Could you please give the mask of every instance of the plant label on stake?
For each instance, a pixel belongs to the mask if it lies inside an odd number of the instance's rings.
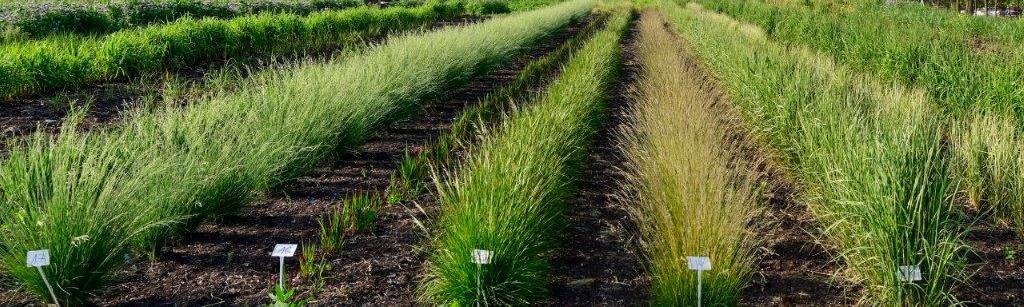
[[[50,264],[50,257],[48,249],[28,251],[26,257],[26,263],[28,267],[35,267],[42,278],[51,296],[55,305],[59,307],[60,306],[54,291],[41,267],[46,266]]]
[[[50,264],[50,259],[49,250],[43,249],[45,250],[36,250],[27,252],[27,257],[26,262],[28,267],[38,267],[46,266]]]
[[[688,262],[688,266],[690,270],[695,270],[699,272],[702,271],[706,271],[711,269],[711,262],[709,257],[691,256],[687,257]]]
[[[482,265],[491,263],[491,259],[493,252],[488,250],[474,249],[471,253],[471,262],[477,265],[476,278],[477,276],[477,306],[479,306],[481,288],[480,273],[482,269]]]
[[[280,262],[279,271],[279,286],[283,291],[284,287],[284,258],[294,256],[295,252],[297,248],[297,244],[276,244],[272,253],[272,257],[279,257]]]
[[[472,262],[479,265],[486,264],[490,264],[492,254],[492,251],[486,250],[474,249],[472,252]]]
[[[697,306],[700,307],[701,305],[702,286],[701,275],[702,271],[706,271],[711,269],[711,262],[709,257],[699,256],[687,256],[688,265],[688,269],[697,271]]]
[[[900,281],[913,283],[913,282],[922,280],[921,268],[917,265],[905,265],[903,266],[899,266],[898,271],[898,277]]]

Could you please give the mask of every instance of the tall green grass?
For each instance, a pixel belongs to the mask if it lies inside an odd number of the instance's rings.
[[[555,50],[527,64],[508,85],[494,91],[467,108],[455,118],[449,131],[419,153],[405,156],[398,178],[394,178],[389,192],[395,200],[402,197],[414,197],[424,190],[430,178],[429,168],[448,164],[456,159],[460,151],[467,150],[475,146],[482,132],[492,127],[505,114],[520,107],[517,103],[526,101],[555,77],[557,71],[562,68],[567,59],[586,43],[592,35],[600,29],[608,19],[608,15],[603,12],[596,12],[590,22],[574,36]]]
[[[627,178],[621,193],[640,231],[647,260],[647,272],[651,279],[652,304],[658,306],[696,305],[697,274],[687,268],[686,256],[709,256],[713,269],[702,274],[702,303],[711,306],[731,306],[739,303],[742,290],[755,268],[758,243],[755,232],[759,229],[764,206],[759,196],[758,175],[750,166],[757,161],[747,161],[741,157],[740,147],[744,140],[738,138],[736,128],[727,126],[727,103],[708,78],[686,53],[678,38],[666,29],[664,17],[651,10],[641,15],[637,43],[637,56],[641,67],[628,123],[622,131],[622,147],[628,159],[625,167]]]
[[[333,10],[353,7],[363,4],[359,0],[288,0],[256,1],[216,0],[212,1],[190,0],[131,0],[129,1],[103,1],[99,3],[56,3],[52,1],[0,1],[0,32],[15,32],[7,35],[0,34],[0,43],[12,37],[37,38],[58,33],[102,34],[133,27],[145,26],[150,24],[170,22],[185,16],[200,18],[206,17],[225,18],[268,12],[282,13],[287,12],[303,15],[323,10]]]
[[[979,113],[954,123],[951,128],[950,139],[954,145],[951,150],[956,162],[957,174],[963,177],[965,183],[963,189],[968,200],[976,209],[991,210],[997,218],[1005,220],[1017,228],[1017,234],[1024,243],[1024,132],[1020,123],[1010,117],[989,115]]]
[[[485,135],[478,148],[471,150],[468,159],[443,181],[437,179],[439,201],[442,211],[433,232],[426,278],[423,285],[423,299],[429,303],[467,305],[525,305],[540,303],[547,295],[549,265],[546,258],[559,240],[559,231],[564,225],[562,213],[566,202],[574,192],[573,186],[590,144],[604,115],[603,98],[618,69],[620,40],[631,18],[632,13],[620,12],[611,18],[606,29],[600,32],[571,58],[562,73],[533,104],[509,116],[501,125]],[[491,263],[479,267],[471,262],[471,254],[474,249],[493,251]]]
[[[264,74],[232,92],[219,94],[187,106],[134,116],[115,129],[73,133],[73,126],[53,138],[41,133],[13,149],[0,167],[0,189],[4,190],[0,218],[3,235],[0,239],[0,267],[45,300],[46,291],[38,275],[24,265],[26,250],[49,248],[54,262],[45,268],[63,303],[80,304],[108,281],[122,254],[133,248],[157,249],[164,239],[187,230],[207,217],[231,213],[276,185],[300,175],[330,155],[365,141],[379,128],[410,115],[423,100],[435,98],[504,63],[587,13],[593,5],[592,1],[574,1],[540,10],[501,18],[470,26],[448,28],[427,34],[401,37],[361,55]]]
[[[761,29],[703,9],[696,5],[684,9],[672,4],[665,4],[681,34],[712,69],[763,140],[774,147],[792,168],[804,191],[811,211],[821,222],[824,235],[835,245],[839,257],[848,269],[846,276],[863,287],[863,302],[884,305],[944,305],[958,303],[950,291],[965,278],[962,234],[966,226],[953,199],[955,184],[948,174],[949,161],[942,140],[942,117],[922,91],[889,85],[834,63],[827,58],[803,48],[784,48],[767,40]],[[920,265],[924,280],[912,283],[898,280],[898,267],[902,265]]]
[[[999,145],[1024,143],[1019,131],[1024,131],[1024,89],[1021,82],[1024,71],[1024,26],[1018,21],[995,18],[976,18],[917,5],[884,6],[870,5],[847,9],[830,5],[773,5],[760,1],[715,0],[702,2],[712,8],[765,28],[770,36],[786,43],[808,45],[855,69],[870,72],[879,77],[926,89],[932,100],[951,120],[947,125],[961,137],[952,139],[953,172],[964,180],[961,188],[973,206],[994,210],[998,217],[1013,221],[1024,240],[1024,200],[1018,161],[1024,160],[1024,153],[1017,147]],[[979,122],[990,122],[998,127],[984,127]],[[1016,132],[1008,130],[1006,123],[1014,123]]]
[[[252,15],[226,20],[208,18],[199,20],[187,18],[170,24],[127,30],[99,37],[59,36],[38,40],[0,45],[0,97],[7,98],[51,90],[75,88],[85,84],[133,76],[138,74],[183,66],[212,58],[318,50],[331,47],[354,44],[370,38],[382,36],[395,31],[411,29],[434,21],[456,17],[463,13],[463,5],[459,2],[434,4],[416,8],[398,8],[380,9],[364,7],[338,11],[326,11],[303,16],[288,13]]]

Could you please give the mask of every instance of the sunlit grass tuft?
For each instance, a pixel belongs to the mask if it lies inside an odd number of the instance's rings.
[[[642,243],[648,260],[647,270],[651,280],[652,304],[659,306],[696,305],[697,280],[695,272],[687,268],[687,256],[709,256],[713,268],[702,275],[702,304],[712,306],[727,306],[739,304],[743,288],[755,268],[758,243],[756,231],[763,228],[765,220],[761,219],[764,207],[759,196],[758,175],[750,166],[757,161],[747,161],[741,156],[740,145],[743,141],[723,116],[729,105],[714,88],[709,78],[692,60],[684,57],[686,52],[676,36],[666,29],[662,15],[647,11],[640,19],[637,43],[641,69],[630,120],[623,132],[623,149],[629,159],[626,166],[627,179],[620,198],[627,201],[643,239]]]

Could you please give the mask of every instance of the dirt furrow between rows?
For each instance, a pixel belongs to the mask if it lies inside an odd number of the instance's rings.
[[[998,222],[991,216],[987,214],[982,214],[973,209],[967,208],[968,216],[978,221],[972,226],[965,238],[967,244],[972,248],[972,252],[968,254],[968,269],[972,276],[955,294],[959,300],[966,302],[968,306],[1024,306],[1024,257],[1024,245],[1013,228],[1003,223]]]
[[[598,134],[578,185],[577,197],[570,202],[567,209],[567,225],[563,247],[555,251],[552,257],[552,306],[642,305],[647,297],[647,281],[637,253],[635,227],[627,212],[613,197],[623,176],[619,171],[625,158],[615,143],[615,133],[625,119],[625,113],[629,105],[628,88],[634,79],[636,67],[634,52],[636,25],[634,21],[622,44],[623,68],[607,102],[607,115]]]

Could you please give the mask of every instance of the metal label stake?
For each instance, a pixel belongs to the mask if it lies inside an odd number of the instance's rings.
[[[488,250],[474,249],[471,254],[472,262],[477,265],[476,277],[477,281],[477,300],[476,305],[479,306],[480,304],[481,288],[481,280],[480,276],[483,264],[490,264],[493,252]]]
[[[59,307],[60,305],[52,286],[50,284],[42,268],[42,266],[50,265],[50,257],[48,248],[41,250],[28,251],[26,257],[26,263],[28,267],[35,267],[42,278],[55,305]]]
[[[711,262],[709,257],[699,256],[687,256],[688,265],[689,269],[697,271],[697,307],[701,307],[702,285],[702,281],[701,279],[702,271],[706,271],[711,269]]]
[[[284,290],[284,281],[285,277],[284,268],[284,260],[286,257],[290,257],[294,256],[297,248],[297,244],[276,244],[272,253],[272,257],[278,257],[280,261],[279,262],[279,285],[280,289]]]

